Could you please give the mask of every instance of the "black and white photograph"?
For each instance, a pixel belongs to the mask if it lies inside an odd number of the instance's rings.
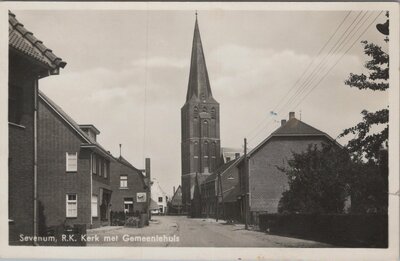
[[[80,7],[67,2],[63,8],[56,4],[43,2],[39,4],[2,5],[2,26],[8,21],[8,37],[3,37],[8,43],[3,56],[4,96],[2,113],[9,123],[3,127],[4,152],[3,203],[4,217],[1,234],[6,240],[7,253],[15,253],[28,247],[40,257],[40,252],[67,248],[79,253],[91,248],[92,254],[81,257],[104,257],[117,246],[119,252],[135,253],[135,258],[174,258],[161,251],[197,251],[193,259],[216,259],[218,251],[232,252],[226,257],[266,260],[269,254],[287,252],[303,260],[294,250],[332,251],[346,249],[346,259],[354,251],[364,250],[373,251],[365,260],[372,260],[380,255],[388,260],[398,259],[399,155],[398,4],[382,3],[325,4],[299,3],[299,7],[266,3],[138,3],[125,6],[121,3],[81,3]],[[3,257],[31,257],[27,254]]]

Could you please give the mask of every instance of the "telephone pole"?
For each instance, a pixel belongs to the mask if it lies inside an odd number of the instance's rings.
[[[244,167],[245,183],[244,181],[245,189],[245,228],[247,231],[248,227],[248,216],[249,202],[248,194],[249,180],[248,175],[247,156],[247,140],[248,139],[244,138]]]

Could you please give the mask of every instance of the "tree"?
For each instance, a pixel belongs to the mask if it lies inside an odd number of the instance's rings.
[[[321,147],[309,145],[306,151],[299,153],[293,153],[293,158],[288,161],[288,167],[278,167],[278,169],[285,173],[288,179],[289,189],[283,193],[278,206],[278,212],[283,213],[342,213],[344,210],[346,198],[348,194],[348,182],[349,170],[351,170],[352,162],[347,151],[341,148],[334,143],[328,144],[323,143]]]
[[[352,189],[352,212],[380,212],[387,213],[388,199],[388,141],[389,119],[389,107],[374,112],[370,112],[364,109],[361,113],[363,117],[362,121],[355,126],[344,130],[339,137],[343,137],[353,133],[356,137],[351,139],[346,146],[349,152],[352,153],[357,168],[350,182]],[[345,83],[348,86],[357,88],[361,90],[386,91],[389,87],[389,55],[383,51],[381,47],[367,41],[362,41],[364,48],[364,53],[372,58],[364,64],[369,71],[368,76],[364,74],[355,74],[351,73]],[[378,126],[382,126],[380,131],[373,131]],[[388,38],[384,39],[387,43]]]
[[[349,141],[347,147],[349,151],[359,158],[364,157],[368,160],[376,161],[379,165],[379,157],[381,148],[388,149],[388,144],[389,112],[388,107],[374,112],[369,112],[365,109],[361,113],[363,116],[363,120],[355,126],[344,130],[340,137],[346,136],[350,134],[356,134],[355,138]],[[377,91],[386,91],[389,87],[388,78],[389,80],[389,55],[382,50],[382,48],[372,43],[368,43],[367,41],[363,41],[365,54],[373,58],[366,62],[365,66],[370,72],[368,76],[364,74],[359,75],[351,73],[345,84],[351,87],[355,87],[361,90],[366,89]],[[371,133],[371,129],[377,125],[384,125],[383,130],[377,133]]]

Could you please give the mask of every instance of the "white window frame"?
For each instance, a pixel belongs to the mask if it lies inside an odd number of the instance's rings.
[[[70,193],[66,194],[66,217],[69,218],[76,218],[78,215],[78,197],[76,193]],[[69,206],[71,205],[74,204],[76,209],[76,213],[74,214],[70,214],[69,211],[70,210]],[[75,195],[75,200],[71,200],[67,197],[71,195]]]
[[[78,164],[78,154],[77,152],[73,153],[66,152],[66,172],[77,172]],[[71,168],[69,163],[71,160],[75,160],[75,167],[73,167]]]
[[[125,189],[129,188],[128,187],[128,176],[126,175],[120,175],[120,188]],[[122,186],[123,185],[122,181],[124,181],[124,184],[126,185]],[[122,177],[126,177],[123,179],[122,178]]]
[[[98,216],[98,196],[93,194],[91,198],[91,213],[92,217],[93,217],[97,218]]]

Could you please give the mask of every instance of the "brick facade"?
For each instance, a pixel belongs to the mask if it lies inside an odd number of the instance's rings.
[[[115,212],[119,212],[124,211],[124,199],[129,199],[130,197],[133,201],[133,207],[132,211],[135,213],[147,213],[148,199],[149,195],[146,184],[145,185],[144,177],[141,171],[126,163],[124,159],[119,158],[111,162],[111,188],[113,192],[111,203],[111,211]],[[127,176],[127,188],[120,188],[120,179],[121,175]],[[146,193],[146,202],[138,202],[137,193]]]
[[[35,100],[37,89],[37,81],[36,76],[32,71],[31,65],[18,56],[10,53],[9,80],[9,91],[12,92],[11,88],[19,88],[21,92],[17,102],[20,112],[19,120],[16,122],[9,118],[9,153],[8,157],[9,163],[9,213],[10,227],[9,236],[10,244],[19,244],[17,241],[19,234],[29,235],[33,235],[34,231],[34,203],[33,201],[34,191],[34,120]]]
[[[285,173],[281,172],[277,167],[287,167],[288,160],[292,158],[292,153],[299,153],[305,151],[310,144],[314,144],[319,145],[323,142],[328,142],[328,139],[322,136],[318,137],[274,137],[258,151],[251,156],[248,162],[249,173],[250,197],[250,212],[260,212],[277,213],[278,205],[280,199],[283,192],[288,189],[288,182]]]
[[[196,175],[200,184],[215,170],[220,166],[220,128],[219,103],[213,98],[209,81],[200,35],[197,19],[196,20],[193,41],[190,71],[187,95],[185,103],[181,109],[181,151],[182,173],[182,200],[185,211],[189,211],[190,205],[193,198],[196,182]],[[202,210],[196,210],[197,213]]]
[[[103,153],[88,147],[82,147],[83,144],[88,144],[88,138],[77,129],[76,123],[72,122],[54,103],[42,94],[41,95],[39,101],[38,134],[38,191],[39,213],[39,221],[42,233],[49,227],[64,224],[68,225],[79,224],[86,224],[88,228],[93,227],[98,227],[105,224],[109,224],[108,198],[111,197],[110,177],[111,173],[107,170],[107,179],[105,176],[104,166],[109,165],[110,157],[105,157]],[[77,217],[67,217],[66,212],[66,200],[67,194],[76,194],[77,198]],[[66,153],[77,153],[77,171],[69,172],[66,168]],[[97,196],[97,217],[92,217],[92,195]],[[93,157],[97,157],[99,164],[99,169],[95,174],[92,169]],[[102,172],[99,170],[103,168]]]

